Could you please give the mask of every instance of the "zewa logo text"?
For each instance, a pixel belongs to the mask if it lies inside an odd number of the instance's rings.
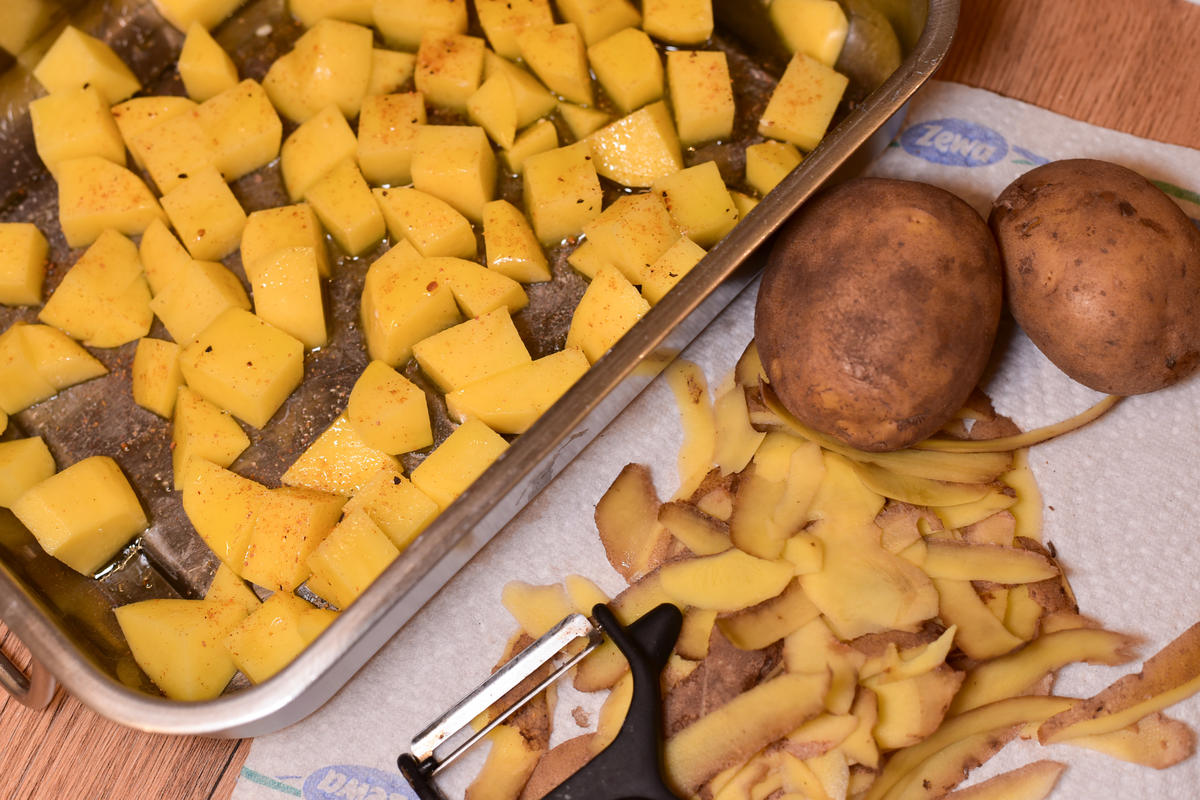
[[[357,765],[336,765],[317,769],[306,779],[302,791],[302,800],[418,800],[417,796],[399,774]]]
[[[947,166],[974,167],[987,166],[998,162],[1005,158],[1009,149],[1007,142],[999,133],[987,127],[961,119],[949,118],[918,123],[909,128],[901,135],[899,143],[907,153],[933,163]]]

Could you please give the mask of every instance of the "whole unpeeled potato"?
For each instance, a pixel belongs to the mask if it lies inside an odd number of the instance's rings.
[[[755,314],[755,338],[770,385],[786,408],[808,425],[862,450],[881,451],[902,448],[934,433],[958,411],[978,381],[986,365],[996,333],[1002,306],[1001,269],[996,244],[985,222],[969,205],[950,193],[930,185],[905,181],[868,178],[847,182],[807,203],[779,234],[762,281]]]
[[[1008,186],[995,201],[989,220],[1001,249],[1009,307],[1015,319],[1044,354],[1073,379],[1096,390],[1119,395],[1139,394],[1168,386],[1193,372],[1200,363],[1200,232],[1168,196],[1136,172],[1109,162],[1078,159],[1052,162],[1029,171]]]

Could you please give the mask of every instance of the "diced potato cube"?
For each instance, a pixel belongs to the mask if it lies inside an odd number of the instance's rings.
[[[559,143],[557,129],[550,119],[542,119],[529,126],[516,137],[512,147],[503,151],[502,156],[506,166],[512,174],[523,175],[525,162],[532,156],[557,148]]]
[[[568,348],[522,365],[516,366],[464,386],[447,395],[446,400],[450,414],[459,419],[478,418],[499,433],[522,434],[587,371],[590,362],[579,348]]]
[[[602,208],[602,193],[589,143],[584,141],[531,156],[524,163],[523,184],[525,206],[538,239],[545,245],[555,244],[565,237],[578,235],[589,221],[600,215]]]
[[[214,164],[227,181],[232,181],[268,164],[281,154],[282,123],[262,86],[253,80],[247,79],[205,101],[199,108],[199,121],[209,137],[214,155]]]
[[[188,96],[201,103],[235,86],[238,82],[237,68],[231,59],[202,24],[193,23],[188,29],[177,64],[177,68]]]
[[[545,28],[529,28],[518,35],[517,40],[522,59],[548,88],[566,100],[583,105],[592,105],[593,93],[585,42],[577,26],[570,22]]]
[[[67,25],[33,70],[33,75],[44,88],[51,93],[79,88],[88,85],[95,87],[109,105],[121,102],[141,89],[141,84],[133,73],[107,44],[83,32],[71,25]]]
[[[252,284],[256,282],[260,264],[280,249],[294,247],[307,247],[313,249],[321,276],[328,277],[331,273],[324,233],[314,211],[307,203],[258,210],[250,214],[242,236],[241,249],[242,262],[248,279]]]
[[[365,178],[371,185],[403,185],[411,182],[411,162],[418,129],[427,120],[423,97],[419,92],[371,96],[364,100],[358,123],[357,158]]]
[[[260,606],[261,602],[248,585],[229,565],[222,562],[215,571],[213,578],[204,597],[205,601],[236,605],[244,609],[247,614],[251,613]]]
[[[483,209],[483,232],[486,256],[486,265],[497,272],[522,283],[548,282],[552,276],[546,257],[528,221],[520,210],[504,199],[486,203]]]
[[[58,391],[52,383],[36,371],[31,360],[21,330],[23,323],[16,323],[0,334],[0,409],[7,415],[11,415],[52,396]]]
[[[346,159],[311,186],[306,194],[306,199],[339,246],[349,255],[356,257],[373,248],[386,235],[386,226],[379,206],[353,159]]]
[[[45,237],[34,224],[21,222],[0,222],[0,303],[8,305],[36,305],[41,303],[48,251],[48,243]]]
[[[34,536],[45,552],[84,575],[92,575],[114,556],[135,536],[147,527],[148,521],[135,493],[116,462],[107,456],[92,456],[76,463],[28,489],[13,504],[11,511]]]
[[[478,317],[498,308],[506,307],[510,313],[515,313],[528,304],[528,297],[519,283],[499,273],[494,272],[475,262],[453,257],[434,257],[425,259],[424,268],[432,271],[433,281],[448,283],[458,305],[467,317]]]
[[[281,478],[283,485],[301,487],[346,497],[353,495],[373,475],[381,469],[399,467],[399,462],[390,455],[367,444],[343,413],[298,456]]]
[[[375,475],[348,501],[343,510],[346,515],[362,510],[367,513],[399,550],[403,551],[428,525],[440,513],[437,504],[417,488],[397,470],[384,469]]]
[[[608,95],[622,112],[628,113],[661,98],[663,94],[663,69],[660,55],[649,37],[642,31],[635,28],[626,28],[588,47],[587,52],[591,67]]]
[[[640,25],[641,15],[635,6],[626,0],[557,0],[556,7],[565,20],[578,26],[586,43],[590,45],[600,41],[623,29]]]
[[[502,437],[477,418],[471,418],[458,427],[413,470],[411,476],[413,484],[436,503],[443,511],[460,495],[507,449],[508,444]]]
[[[177,391],[172,427],[172,458],[174,486],[177,490],[186,487],[193,460],[202,460],[220,467],[228,467],[250,444],[249,437],[231,415],[187,386],[181,385]]]
[[[467,4],[458,0],[374,0],[374,23],[384,38],[390,45],[413,51],[417,50],[426,32],[440,31],[455,34],[464,34],[468,27]]]
[[[108,104],[95,87],[86,87],[67,89],[33,100],[29,105],[29,114],[37,152],[48,170],[54,174],[59,163],[65,160],[88,156],[99,156],[121,166],[125,165],[125,145]]]
[[[304,26],[311,27],[323,19],[332,18],[367,26],[373,25],[373,0],[288,0],[288,9]]]
[[[499,308],[480,316],[456,325],[419,342],[413,348],[415,356],[425,374],[431,378],[441,391],[447,393],[501,371],[530,362],[531,358],[506,308]]]
[[[745,218],[748,213],[758,204],[759,200],[744,193],[736,191],[731,191],[730,193],[739,214],[739,221]]]
[[[152,294],[157,295],[171,282],[182,275],[193,264],[193,259],[163,221],[155,219],[142,235],[138,248],[139,257]]]
[[[330,105],[336,106],[345,117],[352,118],[357,115],[370,83],[372,67],[373,34],[370,28],[341,20],[325,19],[318,22],[297,40],[293,49],[272,64],[263,80],[263,87],[278,110],[294,121],[302,123]]]
[[[393,455],[430,447],[434,442],[427,400],[422,390],[383,361],[371,361],[360,375],[351,391],[346,411],[346,418],[367,445],[377,450]]]
[[[653,306],[658,303],[675,284],[695,266],[706,253],[704,249],[685,236],[678,240],[652,263],[646,271],[641,287],[642,296]]]
[[[284,181],[289,195],[293,201],[303,198],[311,186],[330,170],[344,160],[354,158],[357,150],[357,139],[345,119],[335,107],[327,106],[309,119],[289,135],[282,145],[280,165]]]
[[[548,0],[476,0],[475,8],[485,34],[494,51],[502,57],[516,59],[520,54],[517,37],[526,28],[548,27],[554,24],[553,14]]]
[[[553,111],[558,101],[537,78],[525,69],[509,60],[490,51],[485,51],[484,78],[488,79],[500,74],[507,78],[513,95],[514,106],[516,113],[516,126],[518,130],[525,128]]]
[[[58,205],[59,223],[69,248],[88,246],[108,228],[127,235],[141,234],[155,219],[166,221],[166,217],[157,199],[143,181],[132,172],[103,158],[92,156],[60,162],[56,177],[59,192]]]
[[[372,190],[382,211],[388,229],[394,239],[409,242],[420,255],[430,257],[437,256],[474,257],[477,249],[475,234],[468,219],[440,198],[410,187]]]
[[[148,173],[161,193],[169,192],[190,176],[206,169],[214,162],[216,155],[211,138],[200,122],[198,108],[174,115],[136,134],[129,143],[130,150],[136,155],[136,159]]]
[[[660,101],[646,106],[594,132],[586,140],[590,145],[597,173],[631,188],[649,187],[654,181],[683,168],[681,146],[665,103]]]
[[[261,587],[278,592],[291,592],[306,579],[310,571],[306,562],[307,557],[331,531],[340,518],[344,497],[306,488],[284,486],[259,495],[252,528],[241,572],[242,577]]]
[[[166,285],[150,302],[150,308],[162,322],[173,339],[182,345],[191,341],[215,319],[230,308],[251,309],[250,300],[237,276],[221,263],[209,261],[191,261],[176,278]]]
[[[107,374],[107,369],[80,345],[57,328],[41,324],[21,324],[18,334],[24,343],[26,353],[33,370],[58,390]]]
[[[768,141],[748,146],[745,153],[746,163],[745,170],[747,183],[760,194],[764,196],[780,182],[797,166],[801,163],[802,157],[795,145],[787,142]]]
[[[165,418],[171,417],[182,380],[178,359],[181,347],[176,343],[158,339],[144,338],[138,341],[131,370],[132,395],[137,404]]]
[[[711,38],[713,30],[713,21],[712,0],[643,0],[643,14],[642,27],[648,34],[671,45],[691,45],[704,43]]]
[[[775,89],[759,121],[758,132],[765,137],[789,142],[806,152],[815,148],[827,130],[848,83],[848,78],[804,53],[795,53]]]
[[[399,554],[398,549],[365,511],[360,510],[347,515],[308,557],[307,562],[311,572],[306,585],[313,593],[340,609],[345,609],[374,581]]]
[[[240,575],[256,512],[268,488],[203,458],[189,460],[182,486],[182,504],[187,517],[202,539],[226,567]]]
[[[41,436],[0,442],[0,507],[11,508],[18,498],[32,487],[51,477],[56,471],[55,461]]]
[[[112,107],[111,112],[117,126],[137,165],[144,168],[140,153],[132,149],[130,144],[138,134],[172,117],[197,108],[197,104],[188,98],[179,96],[146,96],[132,98]]]
[[[392,366],[403,364],[412,354],[414,343],[457,323],[461,318],[449,283],[436,280],[435,275],[411,247],[403,243],[390,250],[372,264],[365,278],[361,307],[362,321],[368,353],[372,360],[380,360]]]
[[[605,261],[616,266],[632,284],[641,284],[649,266],[679,238],[681,234],[660,193],[649,192],[621,196],[583,229],[584,233]]]
[[[224,639],[247,615],[247,610],[239,605],[201,600],[158,598],[126,604],[114,609],[117,621],[136,662],[156,686],[170,699],[185,701],[209,700],[219,696],[236,672],[236,666],[223,644]]]
[[[412,79],[415,69],[415,54],[377,48],[372,50],[372,63],[371,78],[363,101],[373,96],[390,94],[398,91]]]
[[[601,250],[590,241],[585,239],[568,255],[568,263],[576,270],[589,279],[594,278],[604,267],[617,268],[607,258]]]
[[[315,252],[312,247],[288,247],[280,249],[256,262],[253,270],[247,270],[254,296],[255,312],[258,317],[297,339],[307,348],[324,347],[328,338],[318,264]]]
[[[51,25],[55,14],[59,9],[58,4],[49,0],[20,0],[6,4],[5,24],[0,30],[0,48],[15,56],[22,56],[29,45],[46,32]]]
[[[185,247],[195,259],[218,261],[238,248],[247,219],[247,215],[215,166],[210,166],[196,173],[192,173],[162,198],[162,206]]]
[[[710,247],[728,233],[738,221],[737,210],[723,180],[716,162],[706,161],[660,179],[653,184],[652,191],[662,197],[672,218],[684,235],[703,247]]]
[[[771,0],[769,7],[769,16],[784,45],[793,53],[803,52],[829,67],[833,67],[840,54],[849,30],[847,15],[836,0]]]
[[[242,309],[230,309],[215,320],[181,353],[181,365],[186,382],[198,393],[254,427],[262,428],[301,381],[303,376],[303,343]]]
[[[574,312],[567,338],[567,347],[577,347],[581,349],[593,364],[610,349],[649,309],[649,305],[634,286],[615,268],[607,268],[600,271],[590,283]]]
[[[336,618],[338,612],[314,607],[304,600],[291,594],[278,592],[268,598],[225,638],[225,646],[238,669],[253,683],[262,683],[284,668]]]
[[[478,88],[482,79],[486,44],[481,38],[452,33],[439,29],[431,29],[422,36],[416,58],[414,77],[416,89],[421,92],[428,103],[462,113],[466,112],[468,99]]]
[[[515,101],[509,79],[503,74],[495,74],[483,81],[479,89],[467,100],[467,113],[470,120],[484,129],[488,135],[499,147],[507,148],[511,147],[516,134],[517,120]]]
[[[482,128],[473,126],[424,125],[418,128],[411,167],[414,188],[442,199],[471,220],[478,222],[482,219],[482,207],[494,197],[496,182],[496,168],[494,156],[486,134]]]
[[[608,113],[599,109],[585,107],[563,102],[558,104],[558,110],[575,140],[586,138],[589,134],[610,123],[612,119]]]
[[[149,305],[151,297],[134,243],[115,231],[106,230],[84,253],[59,284],[37,316],[40,320],[91,346],[100,347],[115,347],[146,335],[154,318]]]
[[[233,13],[245,0],[153,0],[154,5],[168,22],[181,31],[187,31],[193,22],[198,22],[210,30]]]
[[[712,140],[727,140],[732,136],[735,113],[735,105],[726,55],[720,51],[669,51],[667,55],[667,79],[676,126],[681,143],[688,146]]]

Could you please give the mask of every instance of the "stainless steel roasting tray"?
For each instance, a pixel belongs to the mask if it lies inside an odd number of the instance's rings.
[[[853,23],[839,66],[852,84],[826,139],[550,410],[425,531],[320,638],[278,675],[256,687],[236,681],[218,700],[187,704],[163,699],[137,667],[116,626],[112,607],[147,597],[203,595],[217,562],[191,528],[171,490],[169,424],[133,404],[127,384],[133,346],[93,352],[111,372],[15,415],[4,437],[43,435],[60,467],[97,452],[114,457],[132,480],[152,520],[151,527],[96,578],[79,575],[50,558],[7,510],[0,509],[0,618],[31,651],[34,667],[25,675],[0,656],[0,684],[32,706],[47,703],[56,680],[90,707],[119,723],[154,732],[248,737],[281,728],[319,708],[547,483],[640,392],[673,354],[684,348],[755,276],[762,266],[754,253],[815,190],[879,151],[891,139],[907,99],[930,77],[947,51],[957,22],[959,0],[843,0]],[[0,220],[34,221],[52,242],[47,294],[73,261],[54,218],[56,190],[34,150],[26,104],[39,92],[29,70],[67,20],[111,43],[152,93],[183,93],[173,65],[183,36],[164,22],[149,1],[28,0],[43,15],[31,21],[16,55],[0,51],[0,135],[6,159],[0,169]],[[328,298],[332,345],[306,356],[304,383],[232,468],[273,486],[289,462],[342,411],[349,388],[366,362],[355,319],[368,258],[339,260]],[[716,0],[717,45],[727,51],[739,90],[736,138],[742,145],[754,138],[754,122],[785,59],[772,34],[763,0]],[[286,15],[283,0],[252,0],[214,32],[246,77],[261,78],[270,62],[289,47],[301,28]],[[555,280],[529,287],[530,306],[515,319],[535,358],[562,345],[571,311],[584,285],[565,262],[566,249],[551,250]],[[232,187],[248,211],[282,201],[279,171],[273,165],[236,182]],[[741,147],[718,144],[686,153],[688,164],[713,157],[731,182],[741,181]],[[36,309],[0,308],[0,328],[35,317]],[[451,428],[443,407],[431,401],[439,437]],[[516,199],[517,181],[501,181],[501,195]],[[22,30],[0,33],[4,46]],[[241,276],[237,255],[226,261]]]

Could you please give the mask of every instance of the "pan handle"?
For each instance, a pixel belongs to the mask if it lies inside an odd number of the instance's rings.
[[[22,704],[34,710],[42,710],[49,705],[57,689],[57,682],[51,673],[31,656],[28,676],[6,655],[0,652],[0,686]]]

